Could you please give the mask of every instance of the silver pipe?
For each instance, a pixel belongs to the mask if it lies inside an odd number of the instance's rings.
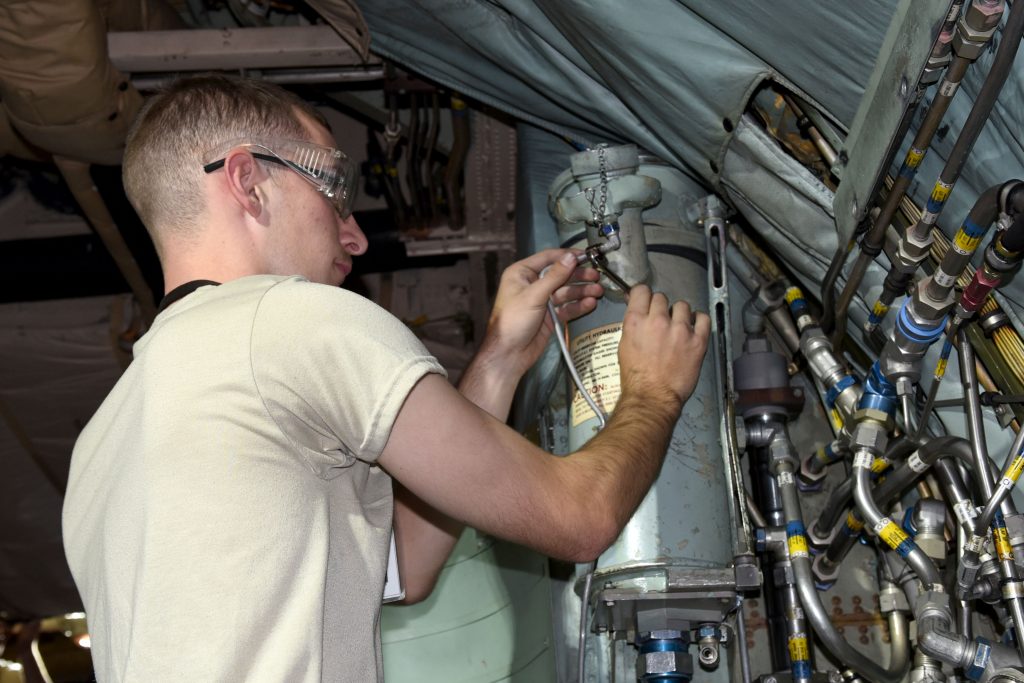
[[[895,670],[883,667],[848,644],[835,628],[822,604],[814,583],[809,556],[791,553],[791,560],[795,582],[806,617],[825,646],[836,659],[866,678],[877,683],[899,683],[903,678],[906,669]],[[792,476],[794,468],[791,463],[783,461],[778,464],[777,473],[787,522],[798,522],[802,527],[802,516],[795,483]]]
[[[765,528],[769,526],[767,521],[748,492],[744,489],[745,502],[747,509],[747,511],[754,525],[761,528]]]
[[[793,584],[788,582],[783,588],[783,595],[786,612],[787,634],[787,644],[795,638],[802,638],[807,643],[807,627],[799,596]],[[810,662],[808,657],[808,664],[805,675],[793,673],[792,680],[796,683],[811,683],[811,677]]]
[[[868,526],[872,527],[892,548],[900,553],[925,585],[925,590],[930,590],[932,585],[937,585],[941,591],[942,582],[941,577],[932,560],[890,519],[878,509],[870,493],[870,468],[873,457],[866,451],[859,451],[854,457],[854,500]]]
[[[578,650],[578,683],[585,683],[586,647],[586,637],[590,597],[593,577],[593,571],[596,563],[590,563],[585,578],[581,600],[581,612],[579,629]]]
[[[751,683],[751,670],[746,638],[745,619],[743,604],[743,596],[738,594],[736,597],[737,633],[742,680],[743,683]]]
[[[888,613],[888,623],[890,635],[890,655],[889,668],[893,670],[905,671],[909,662],[910,646],[908,620],[906,614],[898,610],[894,610]]]
[[[916,432],[913,422],[914,416],[912,394],[908,393],[903,393],[900,398],[904,419],[905,434],[915,434]]]
[[[1010,449],[1001,475],[999,479],[1000,484],[989,497],[981,515],[977,519],[974,532],[977,535],[984,535],[994,516],[996,510],[1010,493],[1020,474],[1019,468],[1021,464],[1021,450],[1024,445],[1024,427],[1018,432]],[[1012,482],[1008,485],[1003,485],[1003,482]]]
[[[980,486],[980,492],[986,501],[992,498],[993,485],[989,469],[989,461],[982,420],[977,373],[975,366],[975,353],[965,333],[962,329],[957,336],[960,369],[967,407],[966,416],[972,451],[975,477]]]

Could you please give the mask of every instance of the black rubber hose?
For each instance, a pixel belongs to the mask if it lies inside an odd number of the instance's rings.
[[[1024,212],[1018,213],[1010,227],[1000,235],[1000,243],[1004,249],[1010,252],[1019,252],[1024,251]]]

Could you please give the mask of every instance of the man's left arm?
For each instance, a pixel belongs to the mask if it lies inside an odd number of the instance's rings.
[[[517,385],[524,373],[538,360],[554,328],[547,309],[548,300],[553,301],[560,320],[564,322],[592,311],[604,289],[597,283],[598,273],[590,268],[577,268],[574,251],[551,249],[533,255],[511,265],[504,271],[484,339],[479,350],[461,378],[458,389],[465,397],[503,422],[507,419]],[[430,594],[441,570],[463,529],[463,524],[435,510],[395,481],[394,524],[399,561],[399,569],[406,592],[405,603],[410,604],[424,600]]]

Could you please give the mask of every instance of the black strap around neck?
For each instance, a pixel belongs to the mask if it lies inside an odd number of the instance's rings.
[[[158,308],[158,313],[163,311],[174,303],[190,294],[201,287],[210,285],[215,286],[219,285],[219,282],[208,280],[194,280],[185,283],[175,288],[166,294],[161,301]]]

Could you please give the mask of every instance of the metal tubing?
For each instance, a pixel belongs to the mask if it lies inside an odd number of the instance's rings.
[[[965,534],[972,534],[974,527],[973,523],[974,511],[967,488],[954,461],[949,458],[940,458],[934,465],[943,489],[944,496],[953,509],[959,522],[958,528]],[[962,550],[964,543],[958,543],[958,548]]]
[[[966,416],[972,451],[974,476],[978,486],[979,492],[984,500],[992,499],[993,485],[989,469],[991,464],[988,458],[982,419],[974,351],[964,331],[959,331],[957,338],[960,371],[967,405]],[[1016,3],[1015,8],[1024,3]]]
[[[792,552],[790,556],[794,577],[805,614],[821,641],[836,659],[866,678],[879,683],[900,683],[906,669],[884,668],[848,644],[835,628],[822,604],[813,579],[810,560],[806,553],[802,554]],[[791,463],[783,461],[778,464],[776,476],[779,481],[786,521],[803,527],[802,516],[795,483],[792,476],[794,468]]]
[[[745,501],[748,514],[756,527],[764,528],[768,526],[768,522],[757,506],[756,502],[752,498],[748,492],[744,490]]]
[[[877,508],[870,492],[870,463],[866,466],[859,466],[855,460],[854,471],[854,499],[867,524],[878,531],[885,533],[885,529],[891,528],[895,524]],[[932,560],[915,544],[903,534],[903,538],[898,551],[904,558],[927,588],[933,585],[942,586],[941,577]],[[898,549],[889,542],[894,550]]]
[[[749,658],[749,653],[747,649],[746,632],[743,605],[743,599],[742,595],[736,595],[736,611],[738,643],[742,679],[742,683],[751,683],[751,670]]]
[[[1017,433],[1008,455],[1000,480],[1000,484],[988,499],[981,515],[977,518],[974,533],[978,535],[984,535],[993,519],[997,508],[1010,493],[1020,474],[1020,453],[1024,443],[1024,428]],[[1010,481],[1009,485],[1001,485],[1005,481]]]
[[[889,669],[902,671],[907,669],[909,661],[910,646],[909,639],[909,630],[907,616],[899,610],[894,610],[888,613],[888,623],[890,635],[890,654]]]
[[[790,582],[783,586],[783,593],[786,612],[787,644],[791,644],[797,641],[807,644],[807,631],[806,622],[799,596],[794,584]],[[809,647],[806,651],[807,657],[798,665],[794,665],[791,661],[792,679],[795,683],[811,683],[811,669],[809,661]],[[800,651],[800,647],[790,649],[790,653],[795,649]]]

